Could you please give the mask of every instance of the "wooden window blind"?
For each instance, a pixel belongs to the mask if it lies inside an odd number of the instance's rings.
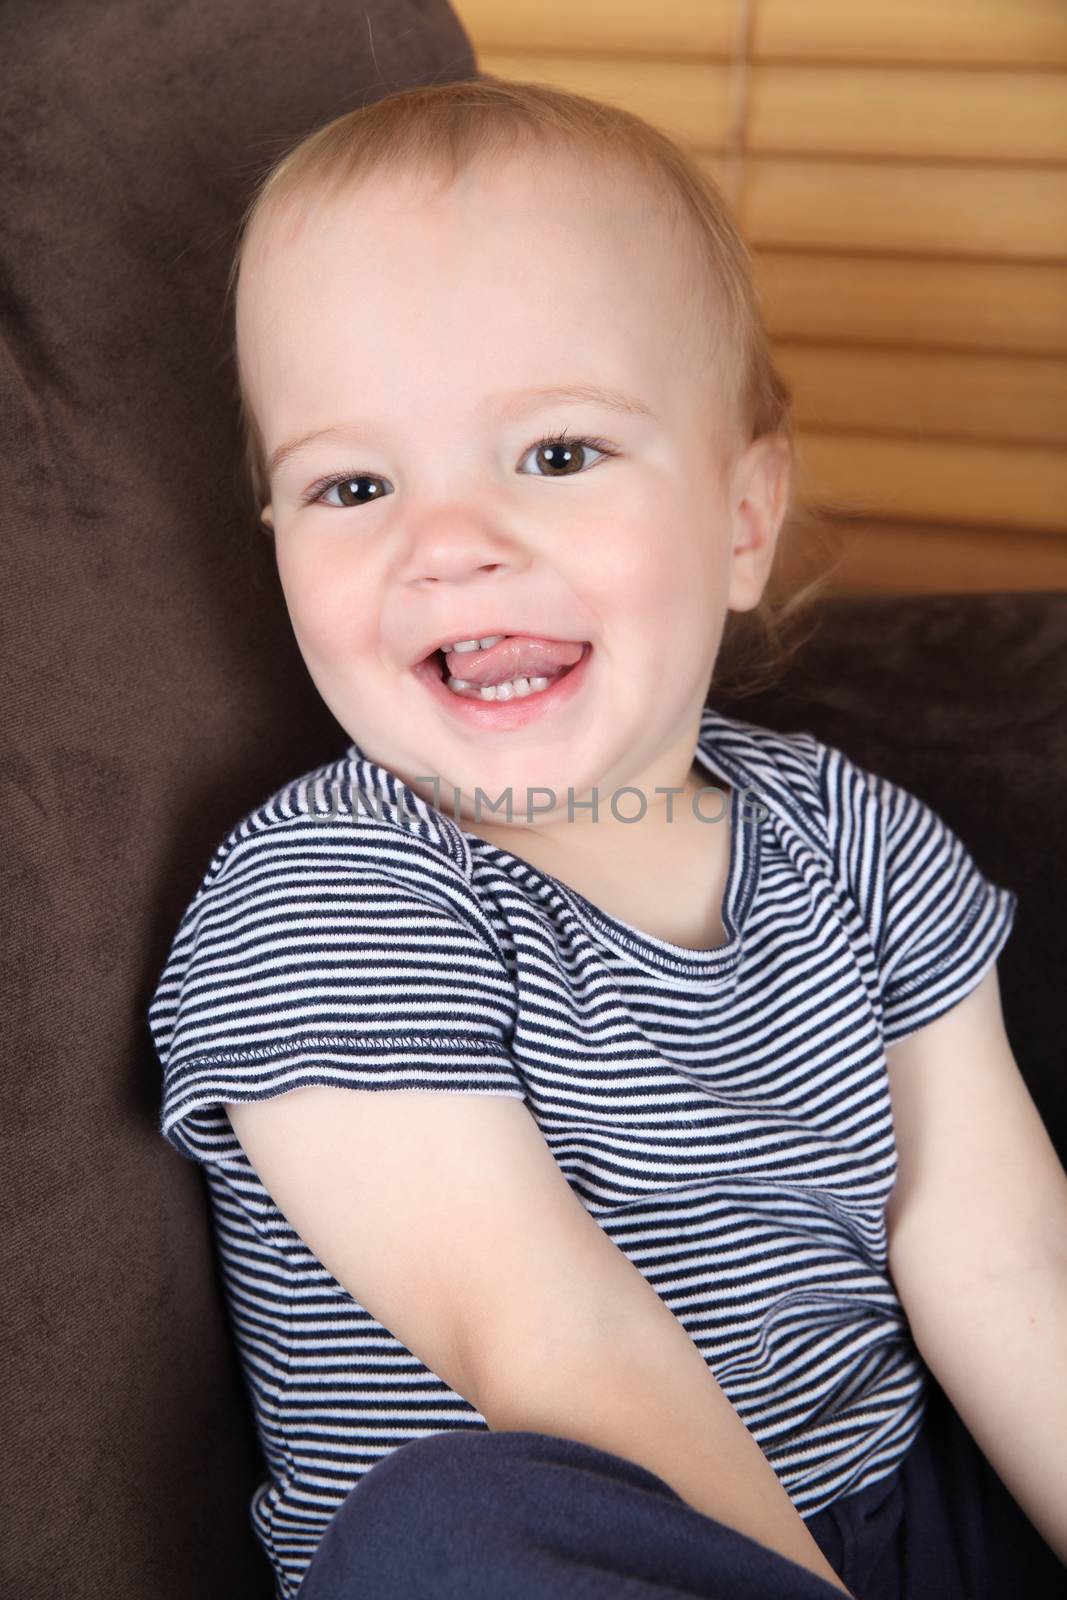
[[[760,291],[780,366],[795,395],[801,496],[839,525],[845,557],[833,583],[838,592],[924,592],[1067,587],[1067,0],[763,0],[593,0],[577,9],[567,0],[453,0],[483,71],[553,83],[632,109],[683,144],[720,185],[756,257]]]

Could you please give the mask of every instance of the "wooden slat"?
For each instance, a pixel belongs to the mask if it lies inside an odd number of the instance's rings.
[[[599,4],[576,6],[572,0],[452,0],[454,8],[471,39],[481,67],[482,52],[555,52],[582,51],[604,54],[627,53],[650,56],[669,53],[730,59],[736,47],[739,0],[670,0],[669,4],[651,8],[645,0],[599,0]]]
[[[1067,265],[908,260],[816,255],[787,250],[765,250],[756,255],[756,271],[767,324],[776,339],[813,339],[954,347],[962,349],[1067,355]]]
[[[991,168],[866,161],[824,161],[757,158],[746,162],[740,210],[741,229],[755,246],[857,250],[894,254],[924,253],[964,258],[968,256],[1067,261],[1067,171],[1025,167]]]
[[[829,61],[934,62],[1043,66],[1067,64],[1067,7],[1062,0],[882,0],[862,5],[855,0],[754,0],[753,54],[759,58],[821,59]]]
[[[743,152],[731,147],[739,77],[730,65],[745,17],[739,0],[672,0],[661,14],[641,0],[618,0],[576,13],[559,0],[455,0],[484,71],[563,87],[634,111],[686,147],[727,197],[754,254],[761,295],[781,369],[794,390],[800,437],[799,494],[838,516],[844,560],[831,581],[839,592],[952,592],[1067,586],[1067,363],[1067,268],[1067,0],[881,0],[869,8],[848,0],[748,0],[753,28]]]
[[[745,149],[752,152],[803,153],[985,161],[1067,161],[1067,74],[1032,71],[984,72],[895,68],[762,66],[753,67],[748,77]]]
[[[937,436],[1060,446],[1067,444],[1067,360],[1052,358],[955,354],[778,342],[776,348],[777,364],[793,390],[796,420],[803,427],[833,430],[889,431],[929,438]]]
[[[830,577],[827,595],[954,593],[1067,589],[1067,540],[1055,536],[1013,528],[994,529],[906,523],[834,524],[840,547],[840,563]]]
[[[643,60],[636,58],[531,53],[513,54],[486,50],[477,56],[480,69],[509,80],[520,79],[547,83],[629,110],[669,134],[683,146],[700,151],[724,151],[729,143],[730,67],[713,61]]]
[[[830,507],[834,513],[863,518],[938,522],[966,526],[1016,526],[1067,535],[1067,458],[1061,450],[906,439],[799,430],[798,499],[803,503]]]
[[[882,0],[866,7],[853,0],[751,0],[753,19],[752,58],[806,61],[1051,67],[1067,65],[1067,11],[1062,0]],[[738,0],[671,0],[670,6],[649,7],[646,0],[601,0],[597,6],[575,7],[571,0],[452,0],[479,57],[483,51],[558,51],[708,54],[726,59],[733,53],[738,24]]]

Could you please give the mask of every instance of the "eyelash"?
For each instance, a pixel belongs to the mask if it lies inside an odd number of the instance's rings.
[[[561,433],[541,438],[526,449],[524,456],[545,446],[586,446],[609,457],[616,455],[617,451],[604,440],[586,436],[569,437],[565,428]],[[301,498],[301,504],[306,505],[319,501],[333,486],[362,477],[372,477],[376,475],[363,471],[345,471],[315,483]],[[356,509],[353,507],[331,507],[328,509]]]

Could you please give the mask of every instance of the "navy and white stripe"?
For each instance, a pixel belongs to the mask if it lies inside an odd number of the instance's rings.
[[[164,1072],[161,1132],[183,1156],[205,1164],[228,1303],[271,1477],[256,1490],[250,1511],[285,1600],[294,1596],[329,1519],[358,1478],[390,1451],[428,1433],[486,1426],[485,1419],[390,1334],[317,1261],[275,1206],[235,1139],[221,1101],[271,1097],[308,1084],[504,1094],[524,1099],[572,1189],[686,1328],[804,1517],[890,1474],[916,1436],[924,1413],[923,1367],[888,1273],[884,1212],[897,1167],[884,1048],[941,1015],[975,987],[1010,935],[1017,896],[985,878],[960,840],[923,801],[805,732],[782,734],[705,709],[697,753],[710,779],[730,785],[731,857],[722,914],[727,944],[696,953],[617,922],[567,886],[462,829],[352,745],[342,758],[285,786],[239,823],[217,850],[177,932],[148,1015]]]

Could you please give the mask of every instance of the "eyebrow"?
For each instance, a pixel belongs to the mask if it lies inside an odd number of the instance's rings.
[[[657,421],[655,413],[639,399],[620,391],[591,384],[570,384],[523,389],[509,394],[490,397],[481,408],[483,414],[493,413],[498,417],[515,417],[545,402],[571,401],[581,403],[596,403],[626,415],[642,416]],[[352,422],[348,424],[337,424],[313,431],[278,447],[268,461],[268,475],[271,479],[289,459],[316,441],[371,431],[364,423]]]

